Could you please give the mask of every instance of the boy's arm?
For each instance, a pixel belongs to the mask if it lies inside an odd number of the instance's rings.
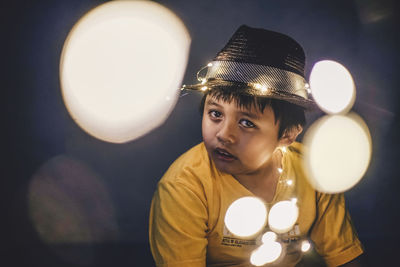
[[[360,256],[353,260],[347,263],[340,266],[341,267],[361,267],[365,266],[365,264],[363,260],[363,255]]]
[[[200,266],[204,267],[206,264],[206,256],[207,240],[206,236],[208,215],[205,198],[193,188],[181,182],[173,181],[175,182],[168,182],[160,183],[153,197],[150,215],[150,243],[152,254],[157,266]]]
[[[358,238],[349,214],[345,206],[344,194],[329,194],[317,193],[317,218],[311,230],[310,236],[314,243],[317,251],[325,260],[328,266],[340,266],[344,264],[349,264],[348,266],[354,266],[350,264],[356,264],[360,260],[357,260],[353,263],[351,262],[359,256],[363,253],[363,248],[361,243]]]

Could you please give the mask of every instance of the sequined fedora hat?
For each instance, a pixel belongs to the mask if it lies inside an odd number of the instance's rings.
[[[294,104],[301,106],[307,109],[311,109],[315,107],[315,102],[309,98],[308,89],[304,74],[305,56],[303,49],[295,40],[288,36],[277,32],[242,25],[237,30],[225,46],[207,66],[201,69],[198,73],[198,77],[199,83],[192,85],[184,85],[183,89],[204,91],[211,90],[216,87],[225,87],[234,90],[240,90],[241,93],[256,96],[273,98],[287,101]],[[201,74],[202,72],[206,73],[202,78]]]

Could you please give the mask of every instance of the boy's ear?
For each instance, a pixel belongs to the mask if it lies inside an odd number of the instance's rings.
[[[288,146],[294,142],[299,134],[303,131],[303,127],[300,125],[296,125],[298,126],[294,126],[285,130],[282,136],[279,140],[279,145],[282,146]]]

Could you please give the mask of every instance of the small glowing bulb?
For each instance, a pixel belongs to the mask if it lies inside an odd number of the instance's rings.
[[[207,65],[208,67],[212,67],[214,65],[212,63],[208,63]]]
[[[272,242],[276,241],[277,237],[276,233],[269,231],[265,233],[262,237],[262,241],[263,243]]]
[[[311,246],[310,242],[308,240],[304,240],[301,245],[301,248],[302,252],[306,252],[310,250]]]
[[[291,180],[287,180],[287,185],[291,186],[293,183],[293,181]]]
[[[253,86],[257,89],[261,89],[262,88],[261,84],[257,83]]]
[[[207,82],[207,79],[203,78],[201,82],[202,86],[203,85]]]
[[[285,153],[287,152],[287,148],[286,147],[282,147],[282,152]]]
[[[281,173],[283,172],[283,169],[281,168],[277,168],[278,172]]]
[[[209,88],[207,86],[203,86],[201,89],[203,91],[205,91]]]

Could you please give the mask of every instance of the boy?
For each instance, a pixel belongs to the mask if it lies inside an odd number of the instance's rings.
[[[288,36],[278,33],[242,25],[235,33],[224,48],[217,54],[200,84],[184,87],[205,92],[201,105],[203,115],[202,126],[203,142],[186,152],[172,164],[159,183],[153,198],[150,217],[150,245],[157,266],[251,266],[250,255],[260,245],[257,237],[241,238],[233,235],[225,228],[224,217],[230,204],[241,197],[250,196],[260,197],[268,208],[279,201],[297,198],[299,216],[292,230],[278,236],[278,240],[283,246],[282,256],[270,266],[294,266],[301,261],[300,241],[309,238],[328,266],[357,266],[353,260],[363,253],[362,245],[358,239],[345,206],[343,194],[329,195],[317,192],[309,185],[302,169],[300,144],[295,142],[305,123],[304,110],[314,107],[313,101],[308,99],[304,74],[305,55],[300,45]],[[270,231],[266,225],[264,232]]]

